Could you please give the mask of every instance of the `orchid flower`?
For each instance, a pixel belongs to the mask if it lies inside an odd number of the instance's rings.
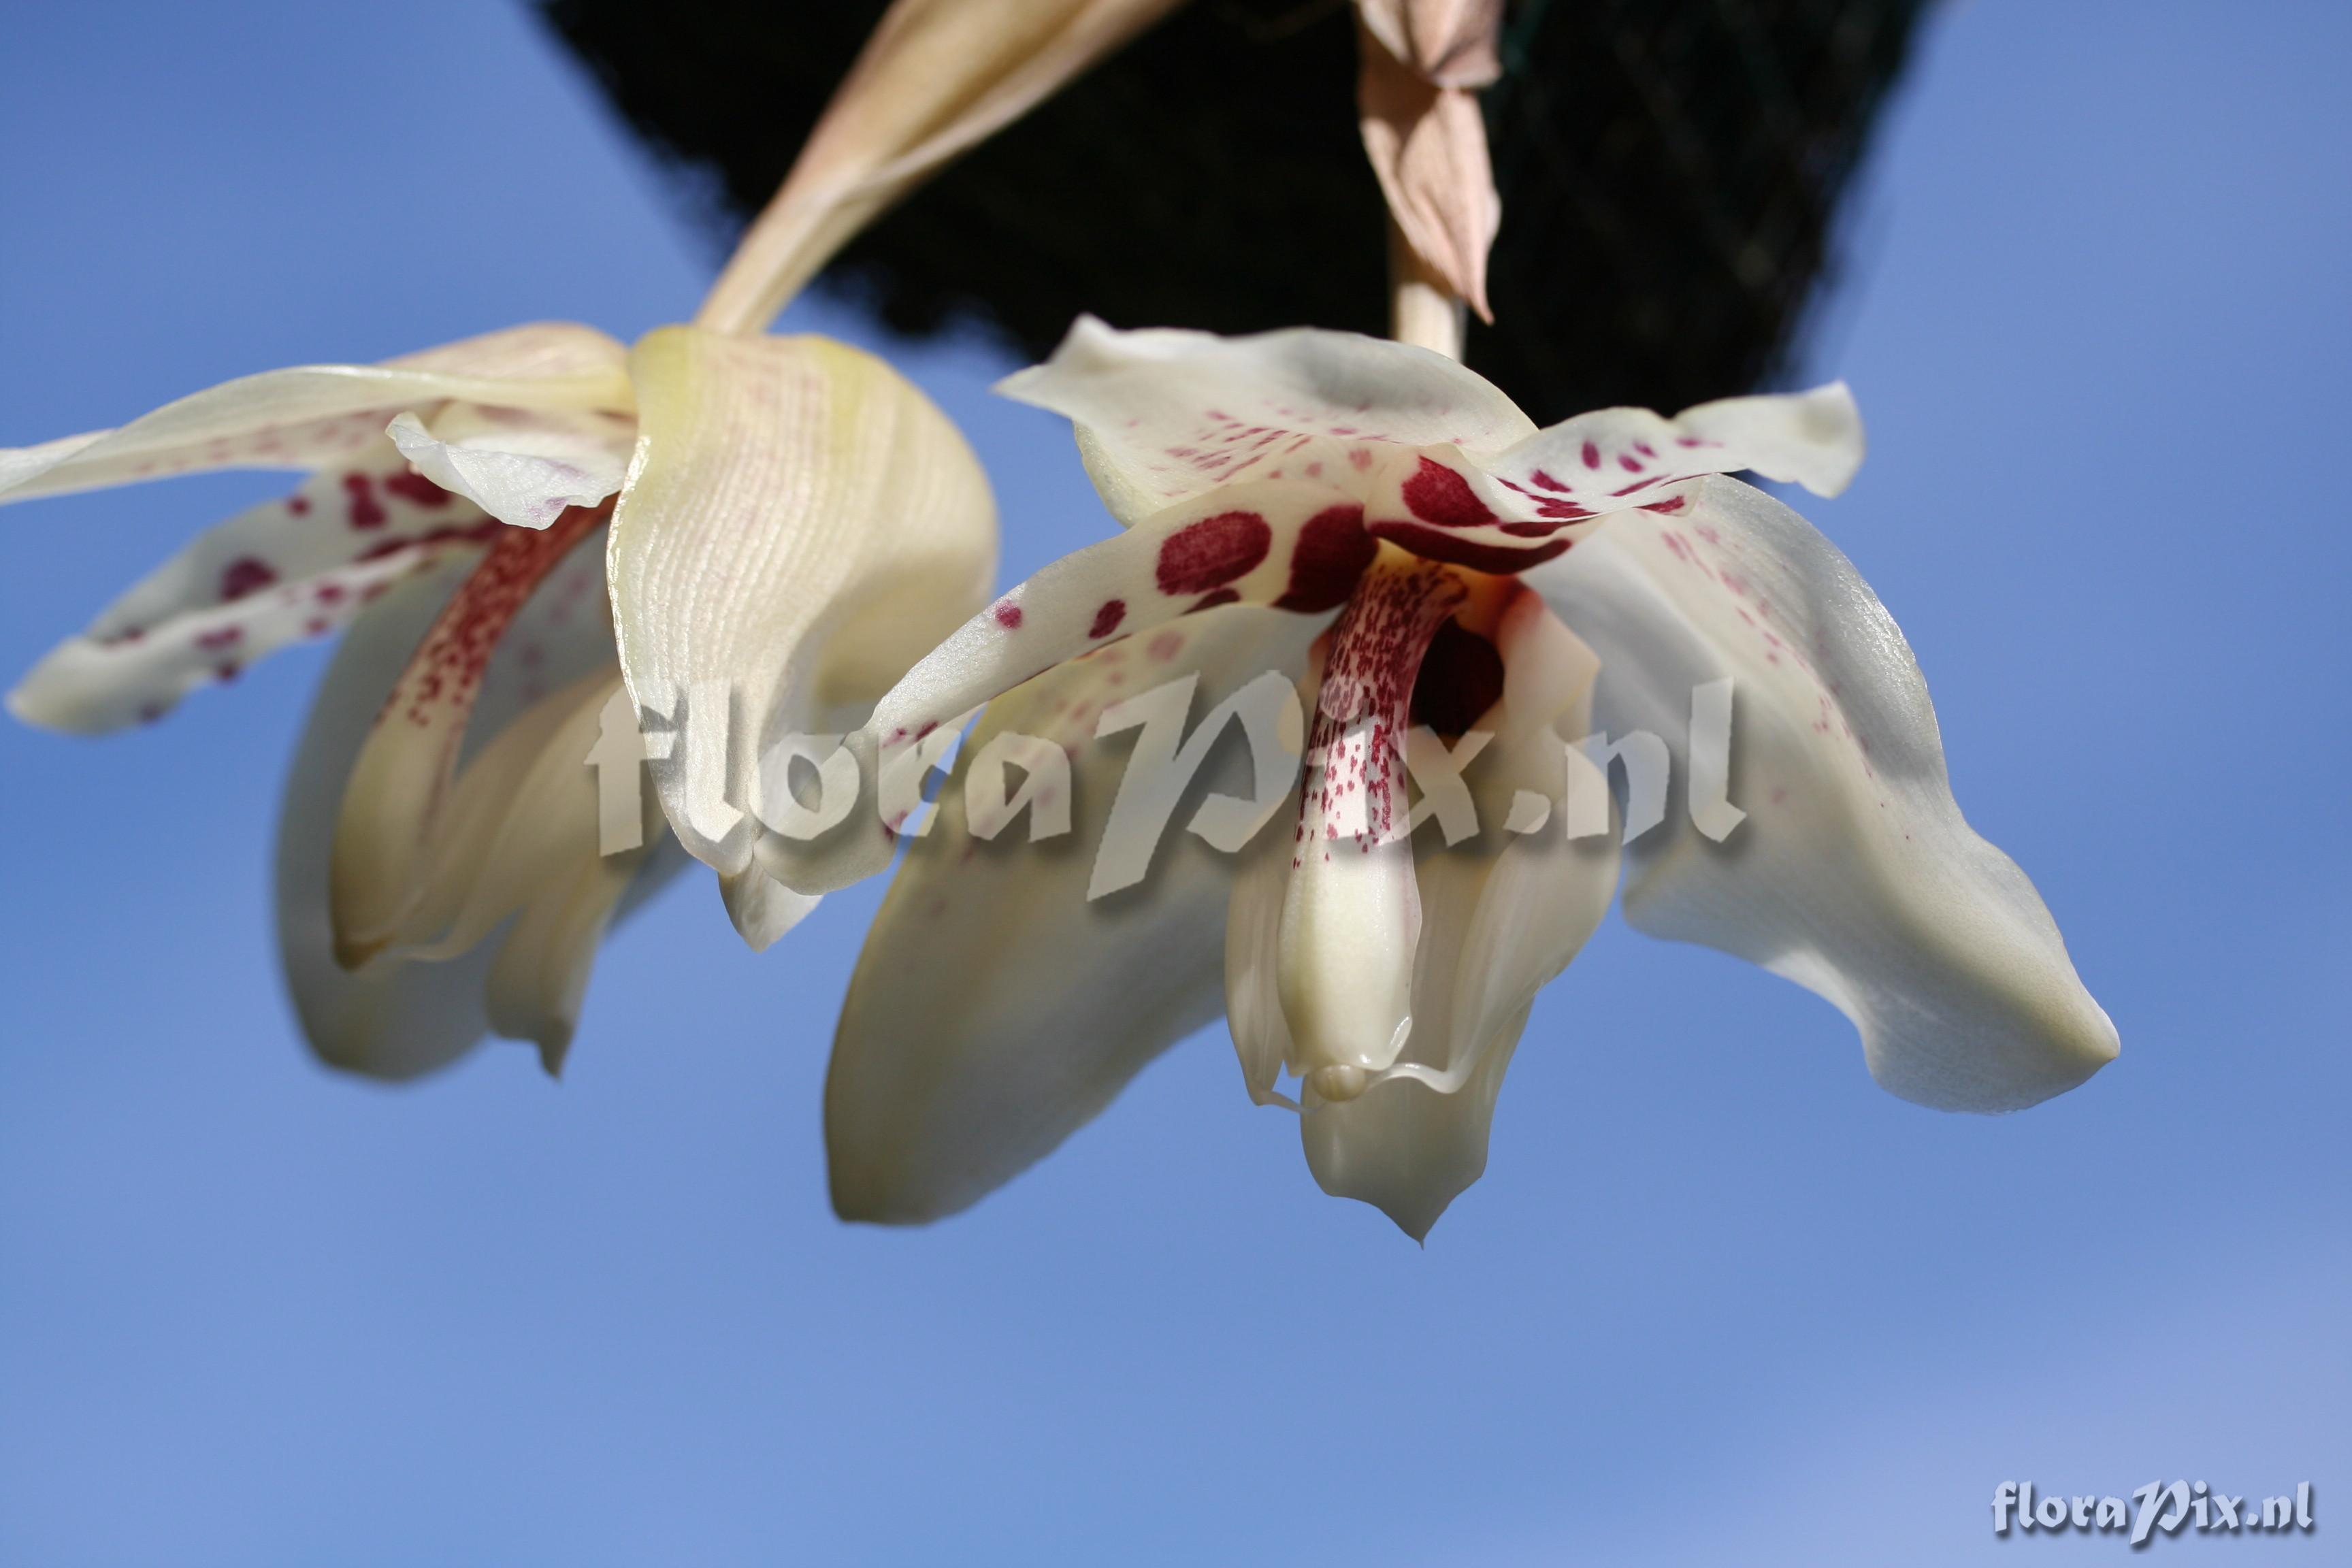
[[[975,616],[883,699],[858,742],[884,765],[986,702],[965,754],[1017,733],[1066,749],[1075,805],[1094,832],[1128,783],[1104,735],[1133,727],[1139,693],[1183,680],[1192,720],[1269,669],[1297,684],[1307,702],[1306,776],[1270,827],[1234,858],[1173,832],[1139,885],[1091,900],[1085,853],[982,839],[951,786],[930,839],[909,851],[871,931],[842,1016],[825,1100],[834,1202],[848,1218],[918,1223],[961,1209],[1028,1165],[1096,1113],[1150,1058],[1223,1010],[1252,1098],[1297,1106],[1309,1166],[1326,1191],[1373,1203],[1417,1238],[1483,1170],[1496,1097],[1538,990],[1570,964],[1616,890],[1621,834],[1570,834],[1580,810],[1572,742],[1644,731],[1689,754],[1691,727],[1738,725],[1736,764],[1688,789],[1690,822],[1626,823],[1624,916],[1642,931],[1733,952],[1815,991],[1848,1015],[1880,1084],[1922,1105],[1988,1112],[2024,1107],[2081,1082],[2117,1052],[2114,1027],[2079,983],[2047,909],[2017,866],[1969,828],[1951,796],[1928,693],[1903,635],[1853,566],[1794,510],[1732,475],[1746,470],[1833,496],[1859,466],[1863,431],[1844,386],[1705,404],[1673,417],[1616,407],[1538,430],[1493,385],[1441,353],[1312,329],[1234,339],[1080,321],[1048,363],[1008,379],[1000,391],[1072,419],[1089,474],[1124,531],[1051,564]],[[879,835],[844,835],[834,876],[870,870]]]
[[[402,1079],[446,1064],[488,1031],[535,1042],[551,1073],[568,1048],[598,942],[614,914],[681,863],[677,844],[715,868],[738,931],[763,948],[813,907],[752,866],[737,809],[763,734],[856,720],[910,662],[984,598],[994,569],[994,509],[982,468],[949,419],[875,355],[822,338],[765,336],[765,323],[861,226],[942,163],[1024,110],[1164,9],[1170,0],[898,0],[836,96],[769,212],[753,226],[693,324],[660,328],[629,348],[584,325],[526,325],[372,365],[312,365],[244,377],[171,404],[121,428],[0,453],[0,503],[232,466],[305,472],[294,491],[211,528],[39,662],[7,700],[25,721],[84,733],[148,720],[289,642],[347,632],[313,708],[281,817],[278,869],[280,952],[306,1037],[332,1065]],[[661,814],[601,805],[590,754],[635,769],[640,744],[654,756]]]

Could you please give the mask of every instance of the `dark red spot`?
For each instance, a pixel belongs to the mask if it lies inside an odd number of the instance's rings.
[[[1555,540],[1542,545],[1517,547],[1475,542],[1426,525],[1403,521],[1380,521],[1368,524],[1368,531],[1427,559],[1449,563],[1496,574],[1510,575],[1559,556],[1570,548],[1570,540]]]
[[[1241,597],[1237,590],[1228,587],[1216,590],[1205,595],[1183,613],[1189,615],[1238,602]]]
[[[1530,477],[1533,483],[1539,488],[1554,491],[1565,491],[1571,488],[1558,480],[1544,470],[1537,469]]]
[[[1504,688],[1504,664],[1495,644],[1449,619],[1436,630],[1423,657],[1412,694],[1411,719],[1450,739],[1467,731],[1501,698]]]
[[[1567,525],[1565,521],[1519,521],[1499,524],[1499,531],[1513,537],[1530,538],[1549,538]]]
[[[915,740],[919,742],[926,738],[937,729],[937,722],[933,721],[926,721],[915,732]]]
[[[1247,574],[1265,559],[1272,543],[1272,530],[1260,514],[1238,510],[1204,518],[1180,530],[1163,542],[1158,558],[1156,578],[1160,591],[1171,596],[1199,594],[1224,586]]]
[[[1539,499],[1536,503],[1536,509],[1539,516],[1549,519],[1564,520],[1584,519],[1593,515],[1590,510],[1573,502],[1543,499]]]
[[[425,476],[410,470],[404,470],[383,479],[384,489],[421,507],[435,508],[446,504],[451,499],[450,493]]]
[[[1670,514],[1681,510],[1685,503],[1685,498],[1677,495],[1664,500],[1647,504],[1640,510],[1660,514]]]
[[[297,494],[289,498],[284,504],[290,514],[298,516],[307,515],[311,509],[311,503],[307,496]]]
[[[993,617],[1000,626],[1008,630],[1020,628],[1024,617],[1023,609],[1018,605],[1006,602],[996,605],[992,610]]]
[[[1088,631],[1089,639],[1098,640],[1113,634],[1124,620],[1128,609],[1124,599],[1113,598],[1104,603],[1098,609]]]
[[[1646,442],[1636,441],[1633,449],[1645,458],[1654,458],[1657,455],[1654,447]]]
[[[1601,465],[1601,455],[1597,445],[1590,440],[1582,445],[1581,455],[1584,465],[1590,469],[1598,469]]]
[[[1364,531],[1362,508],[1352,503],[1332,506],[1307,521],[1301,528],[1292,552],[1287,586],[1274,607],[1299,613],[1319,613],[1344,604],[1377,552],[1377,542]]]
[[[241,598],[265,588],[277,581],[277,574],[268,563],[255,557],[242,556],[231,561],[222,570],[219,596],[225,602]]]
[[[348,497],[350,527],[365,531],[381,526],[388,520],[385,509],[374,495],[369,476],[359,473],[344,475],[342,482]]]
[[[1640,460],[1629,455],[1621,455],[1618,460],[1621,468],[1630,473],[1641,473],[1643,469],[1643,465]]]
[[[319,584],[314,592],[314,597],[320,605],[333,605],[341,602],[347,596],[347,590],[342,584],[331,582]]]
[[[231,626],[212,630],[199,635],[195,640],[200,648],[215,651],[235,646],[242,640],[243,635],[241,627]]]
[[[1484,526],[1496,521],[1494,512],[1479,499],[1465,477],[1454,469],[1423,456],[1415,473],[1402,487],[1402,496],[1409,510],[1423,521],[1452,529]]]

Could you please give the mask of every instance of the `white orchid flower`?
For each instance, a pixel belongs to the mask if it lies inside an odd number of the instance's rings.
[[[84,733],[149,719],[290,641],[349,632],[316,701],[281,818],[278,870],[280,952],[306,1036],[330,1063],[381,1077],[410,1077],[454,1059],[488,1031],[536,1042],[551,1072],[569,1046],[598,942],[614,914],[681,861],[661,821],[603,817],[590,753],[634,769],[638,729],[667,731],[654,781],[677,842],[716,868],[739,931],[762,948],[813,907],[752,867],[740,826],[754,759],[770,735],[854,721],[916,658],[984,599],[993,572],[996,521],[983,472],[950,421],[876,356],[824,338],[765,336],[770,319],[855,231],[941,163],[1020,113],[1164,9],[1169,0],[898,0],[836,96],[770,211],[754,226],[693,324],[661,328],[630,347],[578,324],[523,326],[373,365],[311,365],[246,377],[175,402],[121,428],[0,453],[0,503],[232,466],[306,472],[296,490],[206,531],[41,661],[7,699],[25,721]]]
[[[1276,1103],[1292,1075],[1308,1163],[1326,1191],[1374,1203],[1417,1238],[1483,1170],[1495,1098],[1538,989],[1563,970],[1601,920],[1619,878],[1616,834],[1569,837],[1578,805],[1569,743],[1646,731],[1685,755],[1697,690],[1702,725],[1738,722],[1732,775],[1693,782],[1686,813],[1629,846],[1624,914],[1638,930],[1734,952],[1820,993],[1857,1025],[1870,1072],[1891,1091],[1925,1105],[1986,1112],[2024,1107],[2081,1082],[2117,1052],[2115,1029],[2078,981],[2044,904],[2017,866],[1969,829],[1951,797],[1928,693],[1901,632],[1852,566],[1803,517],[1731,474],[1746,469],[1834,495],[1861,460],[1861,423],[1844,386],[1706,404],[1671,418],[1621,407],[1538,430],[1491,384],[1436,353],[1307,329],[1230,340],[1176,331],[1118,332],[1089,321],[1003,392],[1071,417],[1090,474],[1125,531],[1049,565],[969,622],[883,700],[861,742],[884,763],[987,701],[967,755],[1012,732],[1066,747],[1084,846],[1109,812],[1128,750],[1097,742],[1136,720],[1104,709],[1191,677],[1192,719],[1270,668],[1300,683],[1313,707],[1307,781],[1282,822],[1234,858],[1172,832],[1140,885],[1092,901],[1083,849],[978,840],[951,786],[929,841],[908,853],[872,931],[842,1017],[825,1104],[835,1206],[852,1219],[916,1223],[963,1208],[1056,1145],[1157,1052],[1224,1010],[1252,1096]],[[872,869],[879,833],[845,837],[833,877]]]

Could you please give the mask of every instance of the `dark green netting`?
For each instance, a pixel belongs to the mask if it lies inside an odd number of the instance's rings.
[[[1825,268],[1836,205],[1912,40],[1924,0],[1522,0],[1508,13],[1505,80],[1485,95],[1506,219],[1490,267],[1496,327],[1473,329],[1467,357],[1543,422],[1616,402],[1672,408],[1748,388],[1771,376]],[[1195,0],[1074,86],[951,168],[847,249],[826,281],[909,334],[978,321],[1039,357],[1082,310],[1125,326],[1188,325],[1229,332],[1304,322],[1379,332],[1385,324],[1383,216],[1354,128],[1354,34],[1345,0]],[[677,170],[700,216],[727,238],[768,196],[883,6],[878,0],[539,0],[541,11],[639,136]]]

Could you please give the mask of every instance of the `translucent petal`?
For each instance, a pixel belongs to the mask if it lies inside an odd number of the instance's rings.
[[[328,1063],[378,1078],[410,1078],[456,1059],[488,1029],[536,1041],[551,1069],[566,1047],[597,936],[612,910],[603,879],[625,870],[624,913],[689,862],[664,837],[638,857],[596,856],[593,786],[583,758],[594,724],[563,726],[584,678],[597,695],[617,682],[608,626],[601,614],[601,539],[590,538],[548,578],[504,637],[474,708],[470,753],[457,779],[452,821],[478,826],[417,853],[438,856],[457,880],[431,883],[413,919],[420,927],[443,919],[436,961],[416,961],[424,947],[382,957],[357,973],[337,962],[328,904],[330,847],[352,770],[387,693],[468,569],[451,562],[399,583],[359,616],[331,665],[304,732],[281,815],[277,877],[280,955],[305,1036]],[[538,856],[539,875],[525,875],[534,848],[570,845],[564,857]],[[460,924],[490,940],[452,940]],[[506,915],[525,913],[499,937]],[[530,832],[499,837],[507,826]]]
[[[1002,731],[1033,734],[1067,746],[1073,758],[1074,833],[1033,845],[1018,823],[985,844],[967,832],[960,787],[942,791],[940,826],[911,847],[867,938],[842,1016],[826,1089],[826,1127],[835,1206],[847,1219],[914,1224],[961,1210],[1040,1158],[1096,1114],[1151,1057],[1214,1016],[1220,1005],[1221,926],[1234,860],[1173,827],[1142,883],[1097,900],[1087,898],[1093,858],[1124,769],[1127,747],[1092,738],[1100,709],[1162,679],[1198,673],[1192,723],[1214,703],[1271,668],[1297,676],[1317,622],[1234,605],[1180,621],[1160,635],[1175,644],[1149,672],[1138,668],[1135,647],[1108,647],[1046,672],[989,705],[966,755]],[[1213,763],[1195,790],[1239,787]]]
[[[651,333],[632,356],[641,403],[641,447],[614,518],[608,564],[623,666],[647,731],[677,731],[672,760],[655,774],[674,831],[694,855],[730,876],[751,865],[757,761],[770,744],[842,704],[870,700],[984,600],[994,565],[995,514],[983,473],[958,431],[919,390],[877,358],[822,338],[740,338],[688,327]]]
[[[417,477],[390,443],[379,437],[344,460],[321,469],[287,498],[257,506],[205,531],[37,664],[7,699],[11,711],[28,723],[90,734],[160,717],[192,689],[228,678],[289,642],[338,631],[372,598],[405,575],[454,554],[470,559],[497,526],[478,509]]]
[[[1079,426],[1081,453],[1108,505],[1126,524],[1235,479],[1302,479],[1338,483],[1370,468],[1388,448],[1450,444],[1474,453],[1498,453],[1534,435],[1533,425],[1500,390],[1451,359],[1409,345],[1312,328],[1232,338],[1177,330],[1118,331],[1082,316],[1047,363],[1009,377],[997,389],[1005,395],[1063,414]]]
[[[503,522],[528,528],[545,528],[570,507],[591,507],[620,489],[635,444],[635,417],[604,411],[508,409],[462,403],[446,405],[428,421],[411,412],[393,419],[387,432],[404,458],[426,479],[464,498]]]
[[[226,467],[312,468],[350,460],[376,446],[387,423],[402,411],[432,409],[451,399],[520,408],[606,409],[626,414],[634,405],[618,344],[585,327],[541,323],[455,343],[377,365],[315,365],[269,372],[234,380],[170,404],[116,430],[73,437],[29,448],[0,451],[0,503]]]
[[[431,855],[464,791],[452,789],[467,736],[496,732],[472,729],[475,705],[507,634],[540,585],[583,540],[596,536],[604,519],[596,513],[576,509],[545,532],[502,528],[417,647],[378,711],[373,730],[352,769],[335,836],[330,882],[340,957],[354,968],[385,949],[411,942],[414,915],[439,878]],[[593,637],[602,616],[591,616],[583,633]],[[504,765],[520,768],[525,759],[514,758]]]
[[[1493,320],[1485,292],[1487,257],[1501,221],[1501,202],[1494,182],[1482,112],[1473,91],[1437,85],[1381,47],[1369,45],[1362,49],[1358,95],[1360,136],[1392,217],[1404,239],[1453,296],[1466,301],[1484,320]]]
[[[1719,845],[1669,814],[1669,830],[1637,842],[1624,903],[1628,921],[1654,935],[1710,944],[1762,964],[1826,996],[1857,1024],[1872,1074],[1889,1090],[1928,1106],[1989,1111],[2025,1107],[2081,1082],[2117,1053],[2116,1030],[2077,979],[2054,921],[2021,870],[1968,826],[1950,794],[1935,715],[1913,654],[1891,617],[1851,564],[1802,518],[1759,490],[1727,479],[1698,481],[1686,514],[1624,513],[1529,582],[1603,658],[1597,717],[1612,732],[1647,728],[1686,757],[1693,688],[1728,677],[1736,683],[1731,799],[1748,817]]]

